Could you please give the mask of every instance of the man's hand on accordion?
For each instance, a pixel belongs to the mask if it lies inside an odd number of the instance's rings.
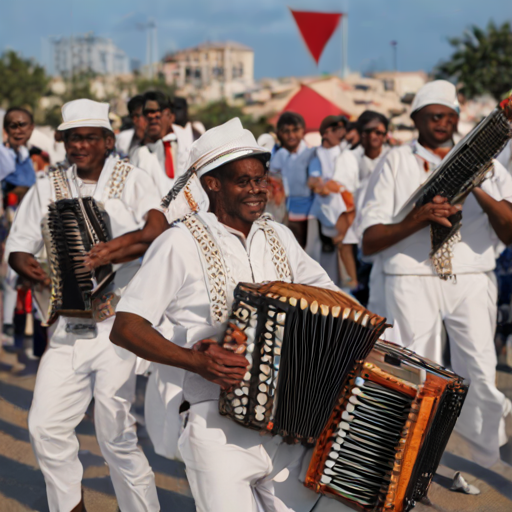
[[[115,239],[108,242],[102,242],[98,243],[92,247],[90,251],[86,255],[84,262],[85,266],[91,270],[110,263],[111,261],[111,254],[116,247],[112,247],[112,246]]]
[[[12,252],[9,257],[9,265],[21,276],[34,283],[40,283],[45,286],[49,286],[51,282],[50,278],[33,255],[28,253],[20,252]]]
[[[209,339],[198,341],[193,347],[194,357],[194,371],[204,378],[221,386],[222,389],[228,390],[241,382],[247,370],[248,361],[244,356],[237,354],[218,345],[216,341]]]
[[[363,240],[362,244],[363,254],[367,256],[371,255],[386,249],[392,246],[434,222],[449,228],[451,224],[448,218],[461,211],[462,207],[460,204],[454,205],[449,204],[448,199],[440,196],[435,196],[431,202],[421,206],[416,206],[401,222],[394,224],[378,224],[368,227],[363,234]]]

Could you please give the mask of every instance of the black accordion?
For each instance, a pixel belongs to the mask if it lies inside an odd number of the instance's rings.
[[[275,282],[261,285],[241,283],[236,288],[232,314],[222,343],[224,347],[244,354],[250,363],[246,374],[240,386],[228,392],[221,392],[219,408],[221,413],[248,427],[280,435],[289,443],[314,444],[324,428],[338,399],[344,381],[356,362],[365,359],[386,326],[385,319],[369,312],[346,294],[310,286]]]
[[[50,204],[47,223],[49,239],[48,255],[52,280],[52,286],[47,324],[52,324],[60,314],[68,316],[86,318],[93,318],[92,302],[107,286],[113,280],[114,274],[111,265],[102,266],[90,271],[84,264],[85,257],[95,243],[110,241],[110,229],[108,215],[100,210],[95,200],[91,197],[62,199]]]
[[[512,136],[512,109],[510,105],[511,99],[507,98],[498,105],[491,113],[460,141],[456,145],[427,180],[409,199],[402,209],[404,211],[416,205],[421,206],[430,202],[438,195],[447,198],[452,205],[459,203],[469,194],[474,187],[481,183],[487,173],[492,167],[492,161],[503,149]],[[433,222],[431,228],[432,243],[430,257],[437,253],[442,246],[459,231],[463,214],[459,212],[448,219],[453,226],[449,228]]]
[[[341,501],[357,510],[409,510],[427,491],[461,409],[468,387],[458,376],[408,350],[387,342],[377,341],[386,327],[385,319],[368,311],[350,297],[342,293],[303,285],[273,282],[261,285],[240,283],[235,291],[235,300],[221,345],[245,356],[250,363],[240,386],[220,393],[219,407],[220,413],[247,427],[283,437],[285,442],[315,447],[304,485],[315,491]]]

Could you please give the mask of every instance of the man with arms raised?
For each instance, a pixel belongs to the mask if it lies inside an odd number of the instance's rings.
[[[221,333],[231,307],[234,289],[239,282],[255,282],[282,280],[336,289],[321,267],[306,255],[288,229],[263,215],[267,200],[267,169],[270,153],[257,145],[253,135],[242,127],[238,118],[210,130],[192,145],[190,162],[191,176],[182,191],[195,213],[187,215],[156,239],[147,252],[142,266],[117,308],[117,316],[111,336],[112,341],[150,361],[185,370],[183,384],[184,399],[191,404],[179,443],[180,453],[187,466],[187,473],[198,511],[224,512],[281,511],[290,510],[274,495],[272,478],[302,455],[303,448],[284,444],[281,437],[265,437],[220,415],[217,409],[220,387],[227,388],[240,382],[249,364],[244,357],[222,348],[210,339]],[[162,410],[147,410],[147,414],[163,414]],[[167,433],[165,421],[161,420],[160,428]]]
[[[153,474],[143,453],[138,449],[135,420],[130,411],[135,389],[135,356],[126,351],[116,351],[109,341],[109,335],[114,319],[114,309],[122,290],[140,266],[136,261],[117,269],[110,293],[100,296],[93,308],[93,319],[58,316],[47,350],[42,358],[38,373],[28,423],[32,445],[45,479],[50,512],[85,511],[81,490],[83,469],[78,457],[79,445],[75,432],[93,397],[95,401],[95,425],[98,442],[108,465],[120,509],[126,512],[159,511],[159,506]],[[81,98],[62,106],[63,122],[58,128],[63,134],[68,159],[76,168],[51,170],[49,175],[43,175],[30,190],[18,210],[6,247],[9,264],[21,275],[35,282],[48,282],[48,277],[34,257],[43,247],[43,225],[46,221],[49,206],[60,194],[71,198],[92,196],[108,215],[114,237],[141,227],[148,211],[160,199],[156,187],[143,171],[109,155],[114,147],[115,139],[108,118],[108,105]]]
[[[455,87],[449,82],[439,80],[427,84],[418,92],[412,106],[412,118],[419,132],[418,140],[390,151],[383,162],[383,166],[370,181],[362,214],[361,231],[363,235],[362,248],[365,255],[377,255],[381,258],[385,275],[386,317],[398,328],[403,344],[419,354],[440,362],[442,358],[441,332],[444,323],[450,344],[451,366],[456,373],[470,380],[470,389],[456,428],[471,444],[473,460],[484,466],[490,466],[499,459],[499,445],[507,441],[504,431],[500,432],[500,424],[509,404],[504,395],[497,390],[495,383],[496,354],[493,342],[496,318],[497,291],[493,271],[495,264],[494,248],[498,238],[508,245],[512,240],[512,179],[500,163],[494,162],[494,172],[466,198],[464,204],[451,206],[444,197],[436,196],[432,202],[415,208],[406,215],[400,213],[402,207],[417,188],[427,179],[453,146],[452,137],[457,127],[459,109]],[[461,240],[453,245],[452,268],[456,278],[449,280],[439,279],[429,258],[431,245],[430,224],[437,223],[450,227],[448,217],[463,209]]]

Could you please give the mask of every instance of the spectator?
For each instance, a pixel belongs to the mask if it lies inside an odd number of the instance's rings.
[[[129,100],[127,106],[130,118],[133,124],[133,127],[122,131],[116,136],[116,149],[118,153],[122,158],[127,157],[131,157],[137,148],[140,147],[144,139],[147,126],[147,121],[143,114],[144,101],[144,96],[140,95],[136,95]]]

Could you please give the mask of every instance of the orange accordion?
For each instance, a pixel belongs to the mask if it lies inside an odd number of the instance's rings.
[[[346,294],[309,286],[273,282],[261,285],[240,283],[235,290],[235,299],[225,335],[220,343],[226,348],[245,355],[249,362],[247,373],[239,386],[221,394],[219,402],[220,413],[247,427],[283,437],[285,442],[315,446],[305,481],[307,487],[362,511],[408,511],[426,494],[463,404],[468,387],[460,377],[432,362],[394,344],[377,340],[386,327],[385,319],[371,313]]]

